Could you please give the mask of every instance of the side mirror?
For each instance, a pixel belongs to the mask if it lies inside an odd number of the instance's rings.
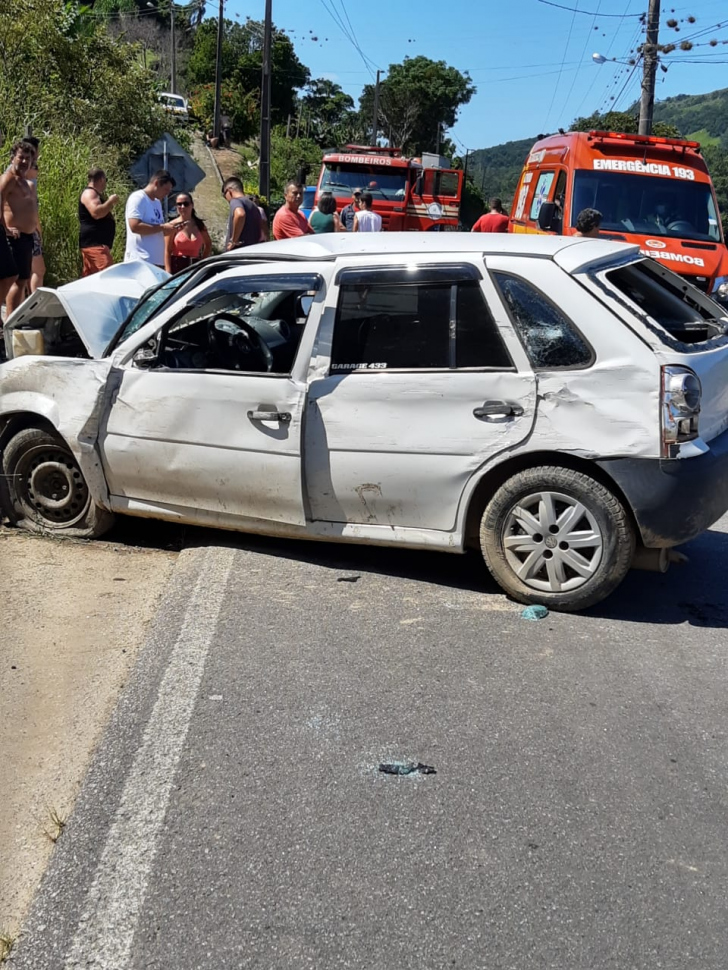
[[[145,346],[136,351],[132,359],[135,366],[139,368],[150,368],[156,364],[158,360],[157,354],[155,350]]]
[[[539,210],[537,221],[540,229],[544,231],[551,230],[556,212],[556,204],[553,202],[543,202]]]
[[[298,312],[297,316],[308,318],[314,299],[312,295],[305,294],[299,298]]]
[[[415,195],[422,196],[423,192],[424,179],[423,175],[419,175],[416,180],[413,191]]]

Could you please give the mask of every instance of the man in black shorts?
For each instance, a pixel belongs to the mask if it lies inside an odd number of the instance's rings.
[[[6,283],[10,279],[5,300],[7,317],[14,312],[23,300],[26,288],[31,277],[33,246],[33,234],[38,222],[37,195],[26,179],[31,160],[31,147],[18,141],[12,148],[10,168],[0,176],[0,226],[6,238],[6,244],[10,250],[12,263],[7,260],[7,253],[0,245],[0,263],[6,262],[6,269],[0,268],[0,281]],[[10,274],[3,279],[2,272]],[[15,279],[11,279],[14,268]]]

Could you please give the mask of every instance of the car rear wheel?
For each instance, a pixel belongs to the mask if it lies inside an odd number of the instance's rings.
[[[28,428],[17,433],[6,445],[2,458],[2,469],[4,484],[2,495],[4,511],[13,524],[34,533],[81,538],[91,538],[101,535],[110,528],[114,520],[113,514],[97,506],[92,500],[86,481],[68,445],[60,438],[46,430],[38,428]]]
[[[634,533],[629,516],[619,499],[601,483],[586,474],[566,468],[545,466],[525,470],[515,475],[501,486],[487,505],[481,521],[480,535],[481,547],[486,563],[494,578],[509,595],[523,603],[544,605],[554,610],[573,611],[584,609],[606,598],[621,582],[631,565],[635,544]]]

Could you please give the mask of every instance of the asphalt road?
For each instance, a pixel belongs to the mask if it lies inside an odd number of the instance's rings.
[[[723,590],[728,534],[728,520],[687,548],[692,562],[660,575],[633,572],[616,596],[588,614],[528,622],[490,583],[477,558],[232,538],[232,545],[183,551],[169,593],[58,848],[11,966],[25,970],[220,970],[290,968],[507,968],[724,969],[728,963],[728,897],[726,674],[728,602]],[[423,762],[437,773],[399,776],[380,773],[380,762]]]

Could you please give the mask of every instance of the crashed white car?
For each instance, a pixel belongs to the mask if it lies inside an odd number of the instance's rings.
[[[728,507],[728,324],[718,304],[628,244],[540,235],[390,234],[324,235],[273,243],[215,257],[161,281],[137,303],[144,271],[135,264],[117,267],[24,305],[6,324],[6,344],[13,359],[0,367],[0,440],[4,511],[14,524],[34,531],[94,537],[109,527],[115,512],[277,535],[431,548],[457,553],[478,546],[498,584],[517,600],[569,611],[584,608],[608,596],[634,564],[665,569],[670,549],[707,529]]]

